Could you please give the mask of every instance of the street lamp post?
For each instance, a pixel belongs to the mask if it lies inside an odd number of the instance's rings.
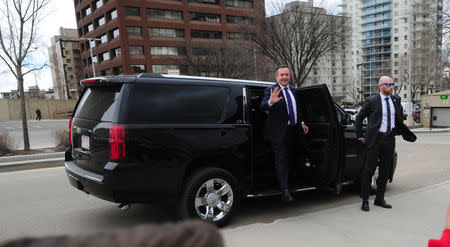
[[[92,65],[93,77],[96,77],[95,68],[93,57],[93,54],[91,42],[94,41],[101,41],[101,39],[97,38],[77,38],[80,40],[88,40],[89,42],[89,46],[91,59]]]

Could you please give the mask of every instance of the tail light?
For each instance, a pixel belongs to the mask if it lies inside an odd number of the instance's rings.
[[[125,133],[124,126],[120,125],[111,125],[109,129],[109,133],[110,155],[110,160],[115,161],[123,160],[126,156],[125,143],[124,138],[125,140]]]
[[[70,118],[69,125],[69,145],[72,146],[72,124],[73,118],[74,117]]]

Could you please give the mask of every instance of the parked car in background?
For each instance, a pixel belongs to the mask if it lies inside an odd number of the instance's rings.
[[[237,210],[241,199],[275,195],[280,194],[273,163],[274,155],[263,134],[267,112],[261,111],[259,106],[264,96],[265,89],[274,83],[254,81],[152,74],[141,74],[136,76],[121,76],[101,77],[83,80],[84,89],[76,105],[74,114],[70,121],[70,146],[65,154],[65,168],[70,184],[79,190],[126,207],[133,203],[154,203],[174,205],[182,218],[194,217],[219,225],[225,224]],[[356,139],[355,127],[351,122],[351,117],[333,101],[326,84],[298,88],[294,93],[298,96],[299,111],[309,128],[309,133],[300,140],[308,145],[299,147],[297,160],[290,173],[290,191],[295,192],[318,189],[339,194],[343,185],[357,182],[365,159],[363,146]],[[396,168],[395,158],[389,178],[391,182]]]

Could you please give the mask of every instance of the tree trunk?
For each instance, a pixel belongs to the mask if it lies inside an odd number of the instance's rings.
[[[23,78],[21,70],[21,68],[20,67],[17,71],[18,78],[18,82],[20,98],[20,105],[22,120],[23,136],[24,146],[24,150],[26,151],[30,150],[29,136],[28,131],[27,120],[25,104],[25,97],[23,85]]]

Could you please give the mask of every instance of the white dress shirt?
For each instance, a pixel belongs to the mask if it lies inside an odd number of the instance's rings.
[[[390,105],[391,123],[390,122],[391,128],[392,131],[395,127],[395,110],[394,105],[392,100],[388,95],[387,97],[380,92],[382,108],[382,112],[383,116],[382,117],[382,121],[379,130],[379,132],[386,133],[387,131],[387,107],[385,98],[388,98],[388,101]]]

